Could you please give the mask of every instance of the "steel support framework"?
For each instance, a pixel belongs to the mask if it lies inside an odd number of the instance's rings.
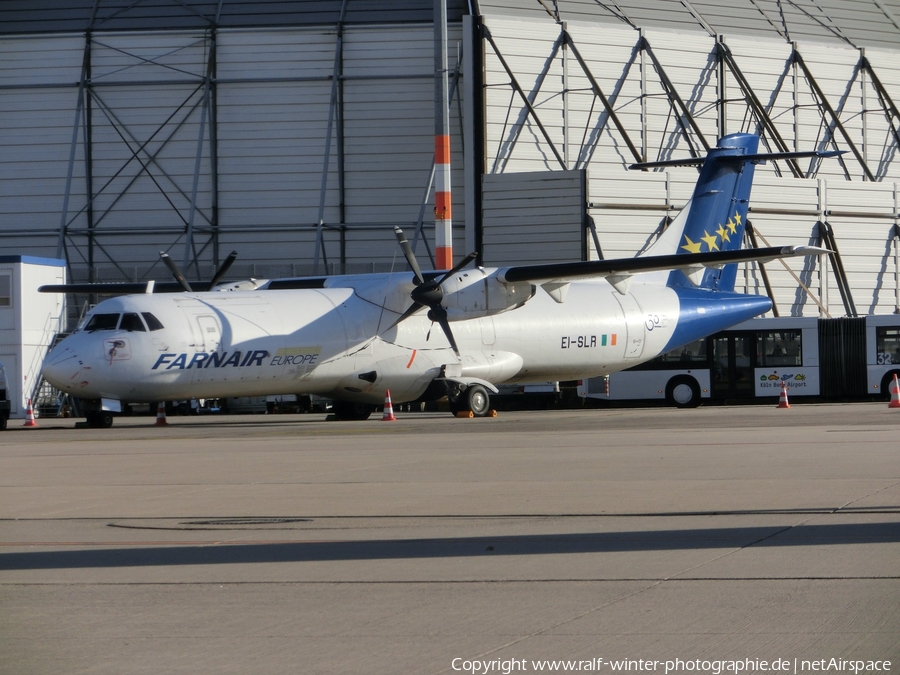
[[[815,100],[825,134],[819,141],[819,147],[837,146],[835,135],[840,135],[842,149],[848,150],[856,160],[865,180],[875,182],[884,177],[885,168],[876,176],[867,165],[865,149],[860,149],[840,118],[845,100],[860,73],[867,74],[888,124],[893,145],[885,148],[883,154],[900,151],[900,111],[862,50],[852,78],[840,103],[836,107],[830,102],[795,44],[768,106],[764,105],[744,74],[723,36],[716,36],[714,54],[718,75],[716,108],[718,112],[717,129],[726,134],[726,75],[731,74],[740,90],[746,110],[744,129],[755,131],[772,152],[791,152],[791,148],[779,130],[771,114],[787,75],[794,71],[795,89],[793,107],[795,118],[797,107],[797,75],[801,74]],[[489,172],[502,172],[508,166],[527,119],[535,123],[562,169],[569,168],[562,158],[568,154],[556,148],[538,110],[533,104],[537,99],[554,59],[561,53],[560,46],[566,46],[575,57],[590,86],[594,98],[587,124],[592,123],[594,103],[599,101],[602,111],[593,130],[585,128],[582,138],[598,139],[610,121],[638,163],[646,160],[646,126],[641,131],[643,152],[639,152],[616,112],[616,98],[638,57],[648,56],[677,121],[680,132],[687,142],[692,154],[698,156],[692,136],[708,151],[709,147],[687,102],[680,96],[646,37],[641,35],[611,97],[605,95],[564,24],[560,23],[560,35],[554,43],[531,91],[524,91],[488,29],[482,28],[483,39],[491,48],[509,79],[509,84],[524,106],[515,122],[508,130],[504,127],[503,136]],[[835,279],[847,316],[857,316],[857,310],[833,229],[828,222],[811,213],[818,242],[832,251],[830,257]],[[785,161],[793,176],[799,178],[815,178],[818,165],[814,162],[805,173],[794,159]],[[790,269],[786,268],[826,316],[828,309]],[[900,225],[892,231],[898,267],[900,271]],[[759,270],[768,295],[775,299],[766,269],[761,265]],[[647,96],[646,73],[641,68],[642,109]],[[749,243],[755,247],[757,236],[762,237],[748,221]],[[628,209],[628,204],[589,204],[590,207]],[[589,158],[594,152],[583,143],[578,155]],[[898,222],[900,211],[895,204],[894,213],[882,216]],[[897,272],[897,307],[900,308],[900,272]],[[849,212],[842,217],[873,217],[869,214]],[[852,178],[849,169],[844,165],[846,179]],[[568,110],[563,110],[562,119],[569,120]],[[512,99],[507,112],[507,120],[512,112]],[[569,137],[567,128],[562,138]],[[777,304],[773,310],[778,317]]]
[[[58,253],[73,265],[86,269],[92,281],[102,257],[108,260],[125,278],[131,278],[104,246],[103,236],[145,235],[147,231],[103,228],[104,220],[141,175],[151,178],[183,224],[179,227],[157,228],[155,233],[172,237],[168,250],[182,244],[184,266],[200,276],[200,261],[205,254],[215,266],[219,261],[219,235],[217,95],[217,23],[223,0],[217,0],[217,16],[205,17],[209,24],[202,37],[206,58],[204,73],[195,77],[192,90],[148,138],[139,139],[104,100],[104,87],[113,87],[92,79],[93,46],[99,43],[97,13],[104,0],[95,0],[90,27],[86,31],[64,198],[58,233]],[[651,66],[678,126],[678,132],[695,156],[710,146],[692,109],[696,102],[683,97],[667,75],[665,67],[646,37],[641,34],[611,94],[604,93],[571,34],[563,25],[531,90],[526,92],[488,27],[479,21],[482,48],[490,48],[508,76],[511,95],[508,114],[514,114],[514,100],[522,102],[517,119],[504,130],[492,166],[482,165],[481,172],[503,172],[507,167],[527,121],[534,123],[560,169],[587,167],[604,130],[618,134],[636,162],[650,160],[647,144],[647,115],[642,115],[642,127],[629,129],[617,113],[617,96],[640,58]],[[718,37],[711,55],[718,67],[717,128],[725,132],[726,106],[724,76],[731,75],[740,89],[746,112],[745,129],[757,131],[771,150],[781,152],[792,150],[771,112],[791,68],[801,74],[815,100],[827,135],[819,140],[822,145],[833,144],[839,136],[841,149],[850,150],[866,180],[877,181],[884,177],[884,170],[872,171],[866,163],[866,148],[859,148],[841,120],[842,103],[831,105],[796,46],[775,91],[768,92],[769,104],[764,104],[740,69],[739,62],[723,39]],[[339,231],[341,270],[346,262],[344,244],[355,228],[387,228],[383,223],[345,223],[345,204],[343,128],[343,18],[348,0],[344,0],[337,29],[332,85],[317,222],[315,262],[329,262],[325,254],[325,231]],[[592,111],[582,132],[581,148],[570,158],[566,148],[560,150],[535,104],[553,60],[571,55],[587,80],[592,94]],[[161,165],[159,154],[189,122],[198,127],[192,185],[182,188]],[[105,120],[127,148],[127,159],[114,175],[101,185],[96,185],[93,152],[95,120]],[[900,148],[900,111],[863,53],[853,76],[864,73],[889,124],[894,151]],[[340,215],[338,223],[325,223],[324,208],[331,149],[335,143]],[[111,182],[136,163],[139,171],[102,212],[96,209],[97,198],[108,193]],[[75,171],[79,145],[83,152],[86,203],[73,206]],[[202,207],[198,202],[199,182],[204,173],[204,157],[208,157],[210,203]],[[815,177],[816,166],[805,173],[794,160],[786,163],[794,177]],[[641,68],[641,105],[650,95],[646,86],[647,72]],[[282,231],[287,227],[261,224],[246,229],[253,231]],[[260,78],[252,81],[304,82],[314,78]],[[167,86],[176,81],[140,82],[140,86]],[[417,236],[422,232],[422,212],[415,223]],[[186,210],[175,205],[176,197],[190,204]],[[426,203],[431,187],[429,179],[422,202]],[[599,106],[600,115],[594,120],[593,105]],[[563,68],[571,80],[571,64]],[[81,217],[84,227],[74,226]],[[237,233],[245,228],[228,228]],[[483,68],[476,75],[486,77]],[[655,153],[662,159],[662,147]]]
[[[183,224],[183,228],[155,228],[154,233],[176,235],[166,250],[172,250],[182,238],[184,242],[183,264],[186,272],[192,265],[199,276],[198,259],[208,247],[212,247],[212,265],[218,265],[218,207],[216,143],[216,28],[223,0],[218,0],[214,17],[203,17],[209,24],[202,38],[206,58],[203,75],[195,80],[193,90],[147,138],[140,139],[104,100],[103,88],[121,86],[128,83],[100,83],[93,76],[93,49],[95,45],[105,46],[95,30],[111,17],[98,18],[102,0],[95,0],[85,38],[73,129],[57,245],[57,256],[66,259],[71,277],[77,278],[73,263],[73,253],[87,266],[88,280],[96,280],[97,253],[101,253],[125,278],[129,276],[99,240],[98,235],[126,234],[122,231],[101,230],[100,224],[143,175],[150,179]],[[190,195],[161,164],[158,156],[183,126],[189,122],[199,108],[199,130]],[[93,146],[96,114],[111,127],[126,148],[127,159],[99,189],[95,184]],[[71,207],[79,131],[84,155],[85,203],[75,210]],[[205,143],[209,145],[211,202],[207,212],[197,206],[197,195]],[[137,171],[102,212],[98,212],[95,203],[119,177],[124,175],[133,162],[139,166]],[[182,212],[161,184],[162,178],[174,187],[174,191],[188,202],[187,214]],[[158,60],[133,54],[127,54],[144,64],[166,67]],[[186,80],[141,82],[142,86],[169,86]],[[75,221],[83,215],[87,224],[84,228],[74,227]],[[159,143],[153,153],[149,149],[150,143]],[[177,70],[180,75],[188,75],[184,70]],[[198,251],[197,238],[203,241]],[[195,224],[199,217],[203,225]],[[147,234],[142,229],[134,233]]]
[[[680,95],[646,37],[641,35],[612,95],[608,96],[604,93],[570,33],[562,27],[531,90],[526,94],[489,29],[482,25],[482,35],[509,78],[509,85],[524,107],[517,120],[504,130],[492,166],[484,169],[490,173],[502,173],[507,166],[527,120],[535,124],[562,169],[573,168],[562,158],[567,154],[556,146],[534,103],[540,93],[552,63],[560,55],[563,44],[571,51],[603,112],[591,134],[585,128],[583,138],[598,138],[610,121],[630,151],[636,162],[648,161],[646,153],[638,150],[626,127],[616,113],[617,96],[629,74],[638,54],[648,56],[676,120],[681,135],[687,143],[692,156],[700,156],[698,141],[704,153],[711,146],[702,132],[689,103]],[[755,122],[755,130],[773,152],[791,152],[790,148],[770,115],[786,74],[793,65],[798,67],[817,101],[823,122],[831,131],[821,144],[829,144],[835,130],[840,133],[843,144],[855,157],[866,179],[874,182],[878,180],[868,166],[864,156],[842,122],[840,112],[843,103],[836,109],[827,98],[796,46],[768,106],[763,105],[722,36],[717,36],[712,55],[718,65],[719,81],[716,105],[718,111],[717,128],[725,132],[725,109],[727,102],[723,81],[727,71],[733,76],[740,89],[749,115]],[[864,71],[869,75],[884,113],[889,122],[896,145],[900,148],[900,127],[894,125],[894,118],[900,123],[900,112],[867,59],[862,53],[853,77]],[[795,159],[785,160],[794,177],[815,177],[815,171],[804,172]],[[578,155],[590,157],[594,151],[583,144]],[[642,75],[642,99],[648,97],[645,80]],[[568,110],[563,110],[563,119],[568,119]],[[511,99],[507,119],[513,109]],[[646,136],[646,127],[640,132]]]

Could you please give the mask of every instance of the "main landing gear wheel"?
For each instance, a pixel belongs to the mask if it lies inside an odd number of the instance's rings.
[[[451,400],[450,405],[451,411],[454,415],[460,412],[471,411],[475,417],[483,417],[488,413],[490,406],[490,398],[488,390],[482,385],[477,384],[464,388],[458,395],[455,401]]]
[[[348,421],[360,421],[368,419],[374,408],[372,405],[364,403],[340,401],[333,401],[332,410],[334,414],[339,420]]]
[[[666,399],[670,405],[680,408],[694,408],[700,405],[701,399],[701,394],[699,385],[694,378],[686,376],[682,376],[671,379],[666,388]]]
[[[103,411],[104,412],[89,412],[86,416],[87,423],[90,428],[98,428],[107,429],[112,427],[114,418],[112,413]]]

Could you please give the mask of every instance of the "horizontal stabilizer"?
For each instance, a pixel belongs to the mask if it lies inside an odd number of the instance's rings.
[[[505,283],[524,282],[541,283],[554,282],[559,284],[579,279],[613,277],[662,270],[682,269],[693,271],[699,267],[718,268],[726,264],[752,261],[764,263],[780,258],[827,254],[832,252],[827,249],[810,246],[786,246],[699,253],[686,255],[680,254],[608,260],[508,267],[498,270],[498,280]]]
[[[717,161],[736,161],[761,163],[770,160],[779,160],[808,158],[812,157],[827,158],[838,156],[847,151],[799,151],[801,152],[737,154],[725,154],[708,158]],[[634,170],[640,170],[652,168],[683,166],[700,166],[706,161],[706,157],[688,158],[631,164],[628,168]]]

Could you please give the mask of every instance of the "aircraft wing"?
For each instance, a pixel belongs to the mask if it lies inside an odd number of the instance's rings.
[[[148,282],[113,282],[101,283],[77,283],[45,285],[38,288],[39,292],[46,293],[89,293],[101,295],[116,295],[139,294],[148,292]],[[151,292],[158,293],[167,293],[184,292],[184,288],[178,282],[166,281],[155,281],[151,287]],[[198,292],[208,290],[209,283],[194,282],[193,290]]]
[[[578,279],[611,277],[624,279],[643,272],[677,269],[684,271],[688,275],[710,268],[717,268],[730,263],[753,261],[763,263],[782,258],[832,253],[827,249],[810,246],[786,246],[671,255],[638,257],[622,259],[532,265],[508,267],[498,270],[498,280],[505,283],[521,282],[552,283],[564,284]]]

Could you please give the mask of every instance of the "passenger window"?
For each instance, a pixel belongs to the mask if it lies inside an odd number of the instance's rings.
[[[142,315],[147,324],[149,330],[154,331],[163,329],[164,327],[161,323],[152,313],[146,312],[141,312]]]
[[[801,332],[796,330],[765,332],[759,334],[762,353],[758,355],[760,359],[760,366],[767,367],[802,366]]]
[[[99,314],[94,314],[89,320],[84,329],[86,331],[109,330],[115,330],[119,321],[120,314],[117,313],[113,314],[101,313]]]
[[[877,364],[895,364],[900,363],[900,328],[892,327],[878,327],[876,330],[876,342]]]
[[[120,326],[120,330],[135,331],[145,332],[146,329],[140,317],[137,313],[124,313]]]

